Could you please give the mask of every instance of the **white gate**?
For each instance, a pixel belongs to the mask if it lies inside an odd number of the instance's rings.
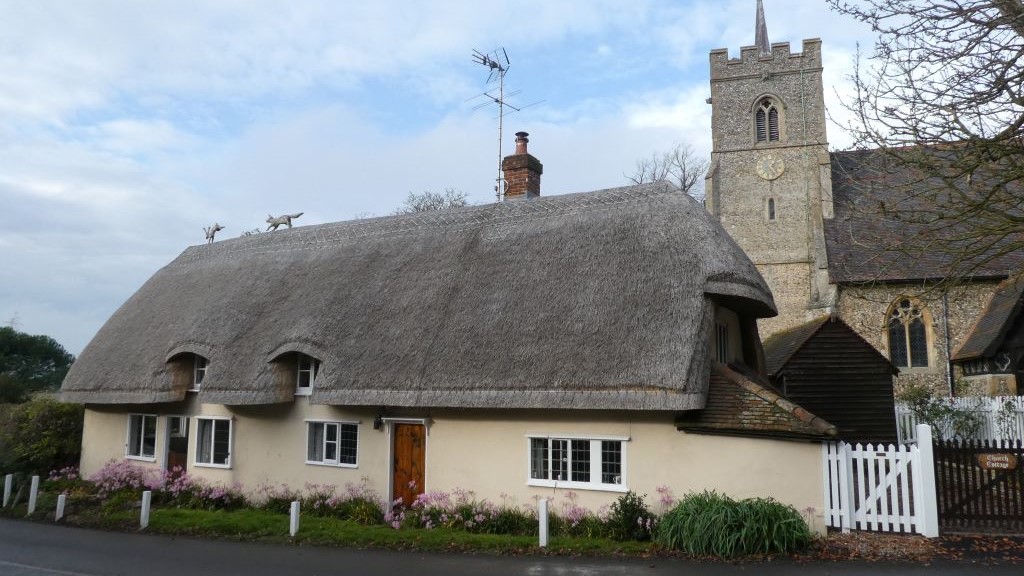
[[[919,425],[916,430],[919,441],[917,446],[895,446],[851,445],[841,442],[823,444],[825,519],[828,526],[848,531],[852,529],[870,531],[916,533],[931,537],[938,536],[938,524],[931,431],[927,425]]]

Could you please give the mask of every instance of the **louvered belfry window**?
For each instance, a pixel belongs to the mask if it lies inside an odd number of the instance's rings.
[[[756,134],[757,142],[775,142],[780,140],[779,116],[777,107],[771,98],[763,98],[760,102],[755,114],[756,126]]]
[[[903,299],[891,309],[888,321],[888,332],[890,359],[895,366],[902,368],[928,367],[928,349],[926,327],[921,309],[908,299]]]

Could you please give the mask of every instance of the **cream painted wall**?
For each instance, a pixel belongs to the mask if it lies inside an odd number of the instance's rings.
[[[657,486],[669,486],[677,497],[691,491],[716,490],[734,497],[772,497],[801,511],[816,531],[823,531],[822,509],[821,451],[818,443],[687,434],[675,430],[672,413],[643,413],[592,411],[436,410],[429,414],[426,454],[426,490],[471,489],[477,497],[495,502],[533,506],[537,498],[554,498],[553,509],[560,512],[575,492],[575,502],[594,511],[613,502],[622,492],[528,486],[528,436],[625,436],[625,487],[648,497],[648,501],[659,513]],[[82,474],[91,475],[108,460],[124,458],[128,412],[158,413],[157,463],[145,465],[159,469],[165,463],[166,415],[193,415],[190,425],[189,474],[213,482],[240,483],[247,492],[255,492],[261,484],[283,484],[300,489],[307,483],[334,484],[341,489],[346,482],[358,483],[363,477],[384,499],[389,497],[391,437],[387,428],[373,430],[374,409],[344,409],[310,404],[305,396],[290,404],[231,408],[215,405],[198,405],[190,398],[186,402],[129,409],[87,406],[82,459]],[[305,464],[307,418],[359,422],[358,463],[356,469]],[[230,416],[233,420],[232,466],[229,470],[194,466],[196,416]],[[423,418],[427,412],[390,410],[388,417]]]

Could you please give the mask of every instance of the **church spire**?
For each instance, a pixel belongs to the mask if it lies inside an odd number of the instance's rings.
[[[768,36],[762,0],[757,0],[755,31],[755,44],[759,49],[761,55],[771,55],[771,48]]]

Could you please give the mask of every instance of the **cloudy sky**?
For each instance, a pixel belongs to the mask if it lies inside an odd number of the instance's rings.
[[[77,355],[109,316],[158,269],[190,245],[203,242],[203,227],[215,221],[226,226],[220,240],[263,226],[267,213],[305,212],[297,224],[306,225],[391,213],[411,191],[462,189],[474,203],[492,202],[497,163],[497,108],[477,96],[496,87],[487,83],[487,70],[470,59],[474,49],[489,53],[503,46],[512,64],[505,81],[512,105],[539,103],[506,118],[505,152],[510,151],[515,130],[531,133],[530,151],[544,163],[543,193],[557,194],[620,186],[638,159],[682,141],[704,155],[709,152],[708,51],[726,46],[734,56],[754,39],[755,0],[288,0],[89,0],[0,0],[0,204],[5,212],[0,232],[0,325],[52,336]],[[836,114],[857,42],[871,46],[867,28],[830,12],[820,0],[764,0],[770,38],[773,43],[820,36],[824,41],[825,89],[830,112]],[[832,147],[848,144],[837,126],[829,127]]]

